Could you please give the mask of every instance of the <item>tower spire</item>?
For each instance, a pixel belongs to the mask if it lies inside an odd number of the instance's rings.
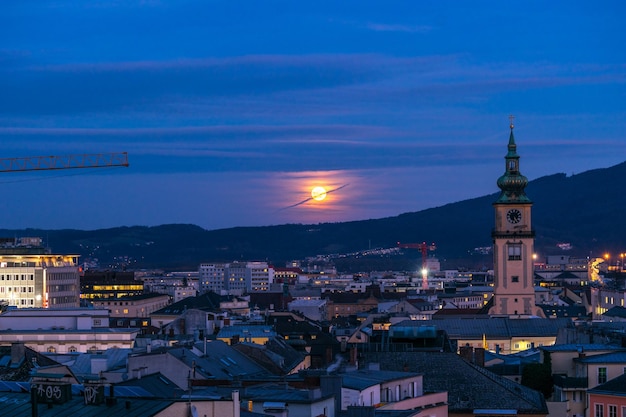
[[[509,114],[510,126],[510,135],[507,149],[508,151],[505,157],[506,164],[505,169],[505,173],[498,179],[497,184],[501,191],[500,195],[496,203],[510,203],[531,202],[524,192],[525,188],[528,183],[528,179],[519,172],[519,156],[516,151],[516,145],[513,132],[514,126],[513,121],[515,117]]]

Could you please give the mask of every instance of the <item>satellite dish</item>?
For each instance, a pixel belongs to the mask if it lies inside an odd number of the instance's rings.
[[[122,379],[125,381],[128,380],[128,375],[127,373],[123,373],[122,375]]]

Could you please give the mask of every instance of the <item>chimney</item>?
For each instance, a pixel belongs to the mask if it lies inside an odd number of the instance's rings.
[[[466,345],[467,346],[462,346],[459,350],[459,355],[464,359],[469,362],[473,362],[473,347]]]
[[[239,391],[237,390],[233,390],[231,396],[232,394],[233,408],[233,417],[240,417],[241,405],[240,406]]]
[[[357,348],[358,347],[354,346],[350,348],[350,364],[352,365],[356,365],[357,363]]]
[[[16,342],[11,344],[11,363],[12,365],[16,365],[20,363],[25,357],[25,345],[21,342]]]
[[[474,364],[475,364],[479,366],[484,367],[485,361],[485,349],[483,348],[475,348],[474,353]]]

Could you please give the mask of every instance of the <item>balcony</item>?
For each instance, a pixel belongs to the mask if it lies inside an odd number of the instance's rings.
[[[559,387],[563,389],[586,389],[588,386],[588,377],[569,377],[565,375],[555,374],[553,378],[554,385]]]

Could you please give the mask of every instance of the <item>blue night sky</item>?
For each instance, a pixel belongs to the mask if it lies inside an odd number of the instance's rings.
[[[0,1],[0,158],[128,151],[131,167],[1,174],[0,228],[94,229],[121,226],[190,223],[209,229],[244,226],[347,221],[394,216],[496,192],[496,180],[503,172],[509,132],[509,114],[515,114],[515,132],[522,173],[531,179],[559,172],[570,174],[611,166],[626,160],[626,1],[414,1],[382,2],[356,1],[158,1],[70,0],[39,1],[7,0]],[[332,191],[323,202],[309,199],[312,187],[320,185]]]

